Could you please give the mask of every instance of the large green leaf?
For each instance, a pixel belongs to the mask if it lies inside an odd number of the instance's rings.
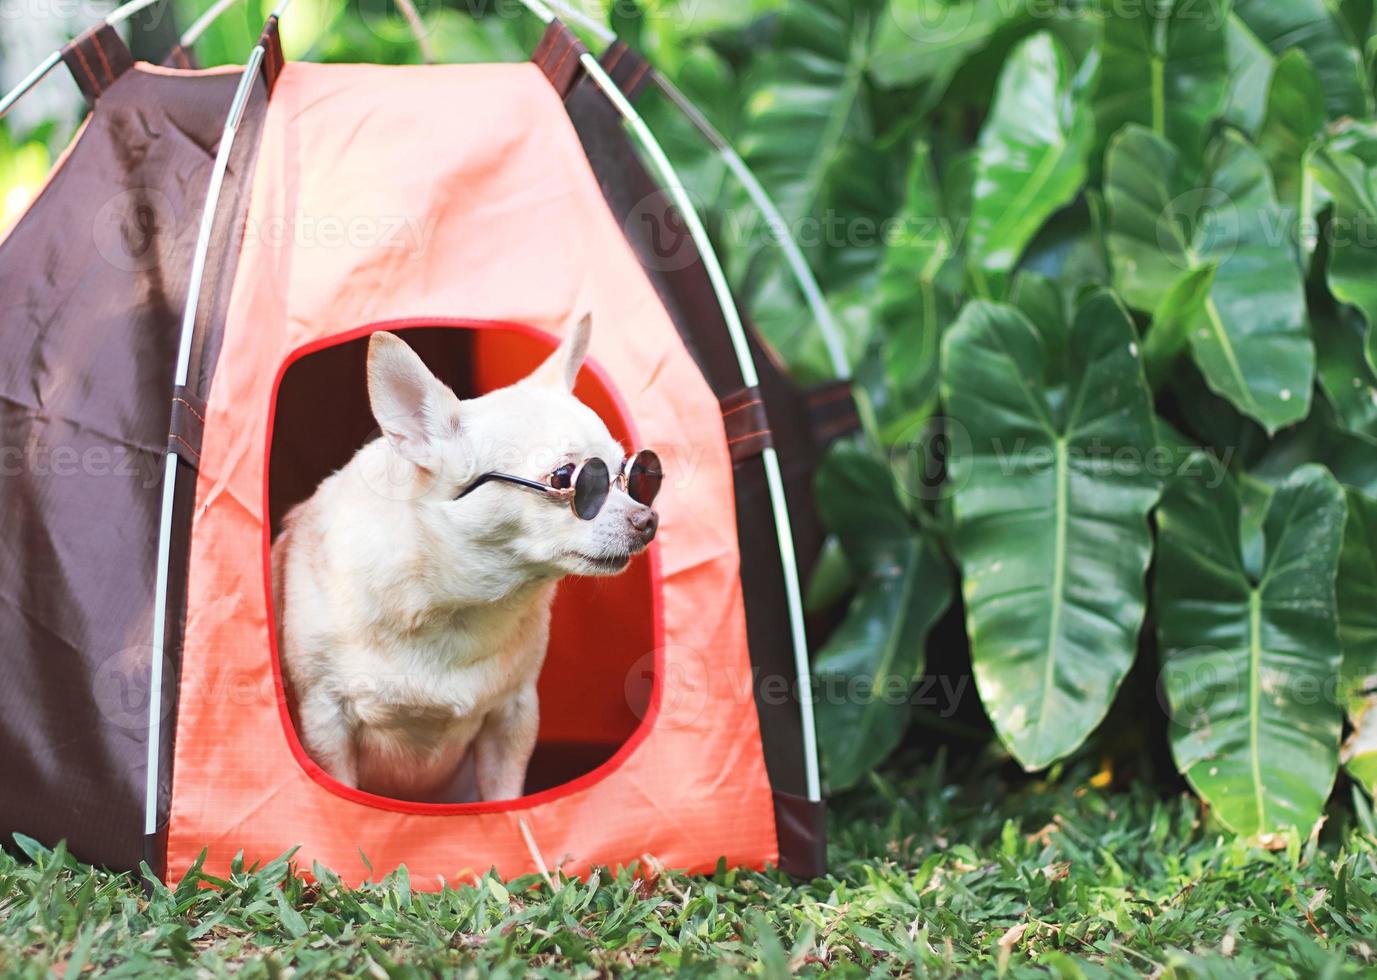
[[[1372,0],[1339,0],[1338,7],[1339,12],[1351,36],[1360,40],[1369,38],[1374,24],[1374,11],[1377,7]]]
[[[1176,149],[1151,132],[1133,125],[1111,142],[1106,169],[1106,194],[1109,211],[1109,243],[1117,285],[1133,307],[1151,312],[1182,278],[1212,263],[1217,266],[1208,301],[1188,332],[1192,354],[1211,388],[1272,433],[1308,415],[1315,372],[1315,355],[1307,320],[1302,277],[1293,252],[1287,246],[1288,213],[1277,203],[1266,166],[1257,152],[1235,133],[1222,136],[1209,150],[1202,182],[1191,182]]]
[[[1140,124],[1180,148],[1189,162],[1197,164],[1203,152],[1211,123],[1226,107],[1229,66],[1227,38],[1227,3],[1223,0],[1144,0],[1140,3],[1123,3],[1118,0],[1103,0],[1103,52],[1095,108],[1102,140],[1107,140],[1127,124]]]
[[[1323,88],[1303,51],[1296,49],[1289,52],[1277,62],[1268,93],[1266,114],[1258,133],[1257,147],[1269,164],[1279,201],[1294,211],[1298,221],[1308,222],[1311,216],[1312,192],[1308,153],[1327,122]]]
[[[1261,124],[1266,110],[1266,99],[1275,61],[1271,52],[1236,15],[1231,14],[1226,29],[1226,39],[1229,68],[1229,96],[1223,115],[1224,119],[1248,133],[1255,133]]]
[[[1236,15],[1277,57],[1294,48],[1302,50],[1318,73],[1331,117],[1364,115],[1372,109],[1372,98],[1368,88],[1359,43],[1331,0],[1234,0],[1233,9]]]
[[[890,87],[926,82],[940,93],[966,57],[984,45],[1021,5],[1001,0],[891,0],[878,29],[870,65],[872,73],[879,84]]]
[[[949,470],[974,672],[982,699],[1004,744],[1030,770],[1042,768],[1074,751],[1102,719],[1133,660],[1145,607],[1144,577],[1152,548],[1147,516],[1160,492],[1148,462],[1156,440],[1153,415],[1131,320],[1109,293],[1097,292],[1082,304],[1058,357],[1029,320],[1014,307],[982,302],[970,303],[943,343],[943,392],[948,415],[969,434],[969,449],[953,442]]]
[[[907,537],[897,549],[893,563],[878,570],[862,581],[844,619],[815,658],[817,697],[815,704],[819,741],[826,764],[829,784],[834,790],[851,786],[896,749],[908,724],[913,686],[922,676],[927,635],[949,606],[952,592],[949,567],[933,547],[916,537]]]
[[[693,125],[691,121],[653,86],[649,86],[638,107],[672,161],[692,199],[705,209],[721,202],[726,170],[721,156]],[[703,42],[683,45],[677,52],[677,66],[672,75],[676,85],[728,140],[733,140],[738,132],[742,109],[739,96],[740,80],[730,64],[710,46]]]
[[[1244,416],[1225,400],[1212,391],[1193,361],[1178,361],[1166,377],[1163,389],[1169,396],[1173,413],[1177,420],[1193,438],[1195,448],[1209,451],[1225,462],[1230,469],[1247,468],[1266,452],[1271,440],[1266,432],[1259,424]]]
[[[804,595],[804,610],[810,614],[819,614],[829,611],[851,595],[856,587],[855,574],[845,553],[835,535],[829,535],[825,540],[813,567]]]
[[[849,5],[841,0],[795,0],[782,15],[776,49],[763,56],[752,78],[753,89],[746,104],[738,149],[776,201],[787,220],[796,223],[811,215],[822,192],[824,179],[849,137],[867,141],[874,135],[863,88],[872,32],[872,16],[866,4]]]
[[[1310,462],[1322,464],[1346,487],[1357,489],[1371,497],[1377,498],[1377,456],[1371,440],[1353,433],[1339,423],[1327,399],[1317,399],[1311,415],[1301,424],[1280,434],[1271,444],[1262,458],[1251,467],[1252,472],[1278,484],[1298,467]]]
[[[816,481],[816,505],[825,524],[837,538],[854,574],[862,577],[895,562],[900,547],[917,532],[904,501],[900,499],[894,478],[885,461],[851,442],[834,443],[820,467]]]
[[[858,287],[857,277],[872,276],[880,255],[878,225],[891,215],[902,170],[892,154],[878,153],[865,76],[876,15],[873,2],[849,3],[844,0],[794,0],[779,15],[773,45],[750,65],[737,132],[738,150],[779,207],[785,221],[827,293]],[[832,377],[813,317],[775,244],[771,230],[741,187],[734,186],[722,223],[728,270],[740,297],[762,334],[783,354],[792,370],[811,379]],[[870,221],[867,245],[860,242],[860,218]],[[868,321],[859,332],[869,334]]]
[[[1185,475],[1170,483],[1159,508],[1155,603],[1165,687],[1173,722],[1172,745],[1177,765],[1226,826],[1246,837],[1276,833],[1291,825],[1307,833],[1321,815],[1337,771],[1341,710],[1328,693],[1341,663],[1334,589],[1346,517],[1343,490],[1321,466],[1304,466],[1277,489],[1266,510],[1259,552],[1249,555],[1238,487],[1228,479],[1216,486],[1203,475]]]
[[[1068,338],[1075,317],[1068,312],[1066,297],[1053,280],[1034,272],[1020,272],[1011,287],[1009,302],[1027,317],[1041,338],[1050,364],[1063,366]],[[1060,381],[1060,377],[1053,377],[1054,383]]]
[[[1056,280],[1066,300],[1074,299],[1087,285],[1102,286],[1111,282],[1108,256],[1105,245],[1104,212],[1103,197],[1094,188],[1088,188],[1078,201],[1054,215],[1044,226],[1027,249],[1019,266],[1021,271],[1036,273]]]
[[[819,740],[832,788],[850,787],[897,746],[908,723],[912,687],[923,671],[926,635],[950,605],[952,594],[951,569],[940,553],[918,536],[895,493],[895,486],[885,462],[855,447],[840,443],[829,455],[818,475],[817,494],[820,511],[837,534],[859,583],[844,620],[815,658],[816,694],[815,710]]]
[[[1074,90],[1074,66],[1051,33],[1039,33],[1022,42],[1012,53],[1001,74],[994,104],[979,138],[969,238],[971,260],[988,272],[1009,273],[1045,220],[1075,197],[1086,177],[1086,160],[1093,135],[1093,120],[1089,110]]]
[[[1145,340],[1144,351],[1145,369],[1150,385],[1156,390],[1167,378],[1178,356],[1189,347],[1189,332],[1191,325],[1199,322],[1209,302],[1217,267],[1212,263],[1207,263],[1181,277],[1164,296],[1153,313],[1151,328]]]
[[[1377,455],[1377,376],[1364,356],[1364,338],[1367,331],[1361,315],[1352,307],[1331,309],[1326,306],[1312,306],[1312,321],[1314,329],[1321,387],[1342,427],[1373,442],[1373,452]]]
[[[812,214],[789,225],[826,295],[849,364],[855,364],[863,356],[879,316],[873,298],[887,229],[901,181],[894,155],[883,153],[870,144],[844,138],[837,147],[820,186]],[[812,311],[762,215],[751,203],[740,201],[726,210],[721,225],[732,262],[728,264],[740,297],[744,299],[755,328],[784,359],[794,377],[802,384],[824,383],[836,379],[832,356]]]
[[[1337,592],[1340,643],[1343,653],[1342,688],[1353,733],[1343,748],[1343,761],[1350,774],[1361,783],[1370,795],[1377,795],[1377,501],[1351,489],[1347,494],[1348,517],[1340,563]]]
[[[803,386],[825,384],[837,379],[828,347],[796,282],[786,265],[778,256],[761,251],[754,257],[738,286],[737,295],[745,300],[753,326],[786,365],[792,377]],[[829,306],[839,330],[843,348],[849,363],[855,364],[865,352],[868,340],[874,331],[873,287],[861,287],[827,294]]]
[[[956,300],[950,288],[938,280],[945,266],[952,260],[956,247],[951,223],[943,206],[928,146],[920,142],[909,167],[904,204],[897,217],[880,268],[880,309],[885,338],[884,357],[885,372],[892,395],[888,423],[906,429],[905,418],[926,416],[937,400],[939,343],[945,327],[955,315]]]
[[[787,0],[693,0],[691,7],[686,5],[680,10],[673,10],[673,4],[657,3],[652,0],[643,4],[653,12],[646,20],[669,21],[667,27],[656,24],[658,30],[648,33],[689,33],[700,36],[743,28],[755,19],[786,7]],[[624,3],[605,4],[608,13],[610,26],[617,26],[616,19],[628,5]]]
[[[1311,157],[1312,171],[1333,199],[1333,212],[1328,233],[1329,259],[1327,273],[1330,290],[1340,300],[1354,305],[1362,312],[1369,325],[1366,349],[1368,363],[1377,371],[1377,330],[1371,326],[1377,322],[1377,122],[1346,122],[1316,150]]]
[[[896,204],[903,190],[905,175],[899,155],[880,145],[847,139],[840,148],[824,179],[815,212],[821,219],[814,236],[812,227],[804,225],[802,244],[811,245],[813,262],[820,281],[830,292],[865,284],[871,287],[884,253]]]

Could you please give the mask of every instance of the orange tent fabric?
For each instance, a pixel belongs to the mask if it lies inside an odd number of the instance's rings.
[[[504,877],[537,870],[521,823],[550,862],[576,874],[594,863],[627,863],[648,852],[669,866],[706,871],[718,860],[757,866],[778,860],[777,836],[752,689],[741,587],[731,464],[719,407],[607,208],[559,97],[536,66],[501,65],[412,68],[288,64],[281,73],[264,121],[244,240],[207,413],[193,528],[167,853],[167,879],[178,880],[206,845],[206,870],[223,875],[236,851],[263,862],[306,840],[296,859],[307,869],[317,859],[354,883],[369,876],[361,852],[379,875],[404,862],[419,886],[495,867]],[[275,667],[267,569],[266,473],[277,379],[294,357],[387,324],[469,326],[485,336],[524,330],[550,344],[585,309],[595,318],[589,391],[638,444],[661,450],[672,471],[660,498],[661,532],[646,565],[657,629],[651,706],[633,736],[608,763],[572,783],[506,804],[418,805],[383,800],[338,786],[305,759],[287,722]],[[478,344],[482,373],[494,384],[513,372],[499,345]]]

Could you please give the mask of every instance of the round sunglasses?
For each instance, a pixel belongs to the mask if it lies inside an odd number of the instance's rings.
[[[607,463],[598,457],[591,457],[578,464],[566,463],[552,472],[541,482],[497,471],[484,472],[453,499],[460,500],[487,482],[503,482],[538,492],[555,499],[568,500],[574,515],[583,520],[593,520],[605,505],[613,485],[623,490],[636,502],[649,506],[657,496],[663,481],[663,472],[658,455],[650,450],[642,450],[623,460],[617,475],[613,477]]]

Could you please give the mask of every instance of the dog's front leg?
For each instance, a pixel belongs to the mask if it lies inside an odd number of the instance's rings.
[[[527,767],[536,742],[539,722],[538,700],[535,685],[532,681],[503,705],[488,714],[473,744],[477,781],[481,799],[485,801],[515,799],[523,794]]]
[[[350,720],[343,706],[331,694],[317,689],[305,698],[299,706],[302,739],[312,759],[337,781],[351,788],[358,788],[357,757]]]

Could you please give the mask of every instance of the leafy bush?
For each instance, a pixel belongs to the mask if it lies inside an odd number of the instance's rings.
[[[720,34],[700,41],[696,56],[715,64],[714,86],[698,88],[801,232],[837,215],[844,233],[810,244],[809,260],[845,323],[869,422],[866,440],[835,446],[818,481],[821,507],[835,540],[812,591],[821,598],[851,592],[843,624],[817,658],[818,719],[831,785],[851,785],[900,743],[928,632],[959,590],[976,687],[999,739],[1025,768],[1038,771],[1076,752],[1101,723],[1138,657],[1157,661],[1176,765],[1227,828],[1254,837],[1317,824],[1342,762],[1370,792],[1377,780],[1377,724],[1363,724],[1377,673],[1377,337],[1377,131],[1367,61],[1373,30],[1371,3],[973,0],[797,0],[749,30],[770,40],[759,54]],[[825,377],[823,353],[769,243],[732,237],[739,197],[716,195],[719,235],[756,319],[803,377]],[[858,233],[870,223],[885,230],[878,243]]]

